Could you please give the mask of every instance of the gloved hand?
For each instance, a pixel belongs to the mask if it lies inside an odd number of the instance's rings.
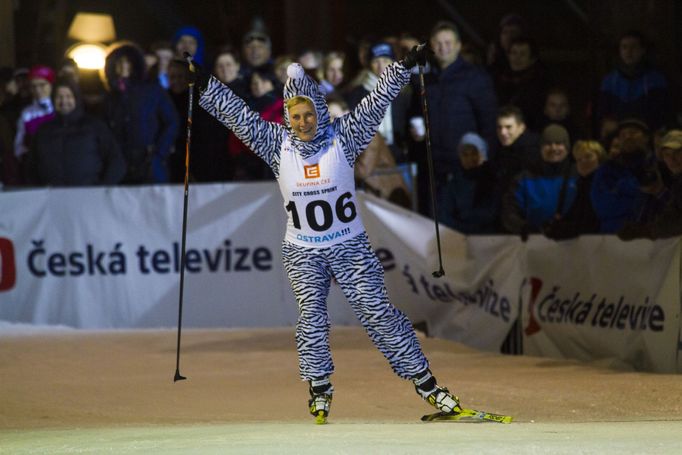
[[[646,224],[642,224],[630,222],[626,222],[622,228],[616,233],[619,239],[624,241],[628,241],[638,239],[652,239],[651,228]]]
[[[542,226],[542,232],[547,238],[555,240],[564,240],[578,237],[577,229],[573,223],[570,223],[563,220],[553,220]]]
[[[427,43],[422,43],[422,44],[413,46],[413,47],[405,56],[402,61],[403,66],[408,69],[410,69],[417,65],[425,66],[428,58],[429,58],[433,55],[433,51],[430,48]]]
[[[210,72],[205,71],[203,67],[196,62],[187,52],[184,53],[185,59],[178,59],[175,61],[181,62],[188,67],[190,75],[190,83],[193,84],[198,93],[202,93],[206,88],[211,76]],[[191,66],[189,62],[189,61],[191,61]]]

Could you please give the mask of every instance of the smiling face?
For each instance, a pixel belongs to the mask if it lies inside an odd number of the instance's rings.
[[[240,65],[235,58],[233,54],[227,53],[223,53],[215,59],[214,72],[220,81],[226,84],[235,80],[239,75]]]
[[[301,101],[288,108],[290,125],[295,134],[301,141],[308,142],[313,139],[317,131],[317,114],[311,102],[305,101]]]
[[[64,115],[71,113],[76,107],[76,99],[73,93],[69,87],[63,86],[59,86],[56,90],[54,98],[54,106],[56,111],[61,114]]]
[[[497,119],[497,135],[500,142],[503,146],[508,146],[514,143],[525,130],[525,123],[521,122],[514,116],[509,116],[505,117],[501,117]]]
[[[461,49],[461,42],[455,33],[450,30],[443,30],[434,34],[431,38],[430,43],[440,68],[445,68],[454,62],[457,58]]]
[[[556,163],[561,162],[567,157],[568,151],[564,143],[553,142],[542,145],[541,150],[542,159],[546,162],[552,163]]]

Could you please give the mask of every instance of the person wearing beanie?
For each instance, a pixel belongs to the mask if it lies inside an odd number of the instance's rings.
[[[439,204],[439,221],[463,234],[490,234],[498,232],[499,199],[496,193],[496,177],[492,164],[488,159],[488,146],[484,139],[476,133],[468,132],[462,136],[458,148],[461,170],[455,172],[443,190]]]
[[[185,59],[184,54],[185,52],[189,53],[192,57],[199,65],[203,65],[205,61],[205,46],[202,32],[196,26],[186,25],[176,30],[172,39],[172,45],[175,51],[176,57],[183,60]]]
[[[542,130],[540,145],[541,145],[541,154],[545,162],[561,162],[566,158],[570,149],[570,140],[568,132],[563,126],[556,124],[550,124]]]
[[[664,196],[663,187],[652,148],[651,133],[646,123],[636,118],[629,118],[618,123],[615,137],[619,143],[617,153],[610,155],[608,160],[596,171],[593,180],[591,197],[594,209],[600,221],[600,234],[615,234],[628,223],[645,221],[642,217],[650,217],[664,202],[658,198]]]
[[[397,164],[407,161],[407,148],[408,114],[411,105],[413,94],[412,86],[408,85],[403,88],[395,99],[390,104],[379,126],[378,132],[389,147]],[[377,42],[370,46],[367,52],[368,56],[369,68],[359,85],[346,94],[345,99],[348,105],[352,109],[357,106],[364,97],[373,90],[386,67],[395,61],[395,56],[392,45],[386,42]]]
[[[661,140],[661,158],[670,174],[670,181],[665,204],[653,216],[650,220],[633,223],[627,223],[618,233],[618,237],[622,240],[631,240],[641,238],[653,240],[674,237],[682,235],[682,129],[672,129]]]
[[[27,158],[30,179],[28,183],[44,186],[80,186],[113,185],[119,183],[126,171],[126,164],[120,149],[111,132],[104,122],[85,113],[81,93],[77,83],[70,78],[59,80],[54,84],[52,96],[56,115],[53,119],[43,124],[36,133],[32,149]]]
[[[462,412],[458,400],[445,388],[438,386],[410,322],[404,314],[390,303],[385,287],[382,267],[370,244],[362,222],[356,200],[353,165],[374,136],[391,101],[410,80],[410,69],[425,59],[425,52],[414,47],[402,61],[390,63],[381,74],[375,87],[354,110],[332,121],[318,83],[308,76],[300,64],[294,63],[287,68],[288,78],[284,87],[284,125],[267,122],[226,86],[213,77],[198,77],[199,105],[227,126],[250,148],[270,166],[278,181],[288,219],[282,250],[283,262],[298,304],[299,314],[296,330],[300,377],[309,383],[309,410],[318,423],[325,423],[330,410],[333,388],[330,378],[334,370],[329,343],[330,324],[326,301],[332,278],[336,280],[373,342],[386,358],[397,375],[413,381],[419,395],[442,412],[455,417]]]
[[[30,149],[34,137],[39,126],[55,117],[51,96],[52,86],[55,80],[56,72],[51,68],[44,65],[36,65],[29,70],[28,77],[32,98],[32,103],[23,109],[17,121],[14,143],[14,156],[3,162],[6,185],[20,185],[25,183],[25,168],[22,163],[26,154]]]
[[[251,72],[257,69],[265,71],[274,74],[274,63],[272,57],[272,49],[271,40],[268,34],[261,30],[255,29],[248,32],[242,37],[242,57],[243,59],[240,71],[241,76],[246,80],[250,78]]]
[[[544,226],[558,217],[564,216],[573,203],[577,188],[576,182],[577,178],[575,170],[568,157],[570,148],[569,136],[565,128],[556,124],[550,124],[543,131],[541,135],[541,147],[540,151],[541,159],[516,176],[511,187],[503,197],[501,218],[504,228],[511,233],[519,234],[525,239],[528,234],[541,232]]]

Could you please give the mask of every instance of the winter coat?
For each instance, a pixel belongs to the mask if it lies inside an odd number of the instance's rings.
[[[575,172],[568,159],[561,163],[551,163],[543,162],[535,166],[530,170],[523,171],[516,177],[511,188],[503,197],[501,213],[501,219],[504,229],[511,233],[524,234],[541,231],[544,225],[552,221],[556,215],[563,187],[564,195],[559,214],[561,216],[565,215],[575,199],[577,189]]]
[[[669,198],[667,203],[660,213],[656,217],[653,222],[651,228],[651,238],[656,239],[674,237],[682,235],[682,174],[673,178],[669,193]]]
[[[123,44],[108,55],[105,67],[106,81],[110,91],[106,99],[106,120],[122,150],[128,167],[125,183],[152,183],[168,182],[169,176],[166,161],[173,148],[175,138],[178,132],[178,116],[171,100],[166,92],[157,83],[144,79],[144,60],[141,53],[135,45]],[[116,61],[125,55],[131,62],[133,69],[131,76],[124,80],[119,78],[115,72]]]
[[[126,167],[122,154],[111,132],[103,121],[83,113],[80,109],[66,116],[59,114],[52,120],[42,125],[37,131],[32,149],[29,153],[29,167],[34,184],[56,186],[78,186],[111,185],[119,183],[125,173]]]
[[[648,196],[641,190],[637,174],[646,166],[644,157],[618,155],[601,165],[595,172],[592,184],[591,197],[593,207],[600,221],[600,233],[615,233],[621,229],[626,222],[635,222]]]
[[[488,234],[498,232],[499,204],[499,198],[496,193],[495,172],[490,162],[486,161],[479,166],[473,169],[455,172],[443,191],[439,203],[439,215],[438,220],[444,224],[464,234]]]
[[[619,68],[606,75],[602,81],[599,89],[596,118],[600,121],[607,117],[613,117],[619,120],[626,118],[639,118],[646,122],[653,131],[665,125],[670,115],[671,110],[668,84],[662,73],[646,65],[635,68],[625,68],[622,64]]]
[[[462,136],[468,132],[476,132],[486,140],[488,144],[494,144],[496,136],[496,119],[497,103],[491,78],[484,70],[471,64],[459,56],[457,60],[443,70],[434,68],[432,72],[425,74],[426,93],[431,135],[431,143],[434,165],[437,174],[449,174],[459,167],[457,146]],[[415,80],[414,84],[417,88],[419,85]]]
[[[511,145],[504,147],[498,144],[498,150],[492,161],[494,162],[496,173],[496,183],[500,194],[506,193],[509,189],[515,177],[523,171],[531,168],[541,161],[539,138],[537,134],[526,129]]]
[[[564,216],[551,221],[543,229],[544,234],[549,238],[558,240],[574,238],[584,234],[595,234],[600,232],[600,223],[596,213],[592,205],[591,195],[592,181],[594,176],[594,172],[586,176],[578,176],[576,183],[577,187],[575,199]]]

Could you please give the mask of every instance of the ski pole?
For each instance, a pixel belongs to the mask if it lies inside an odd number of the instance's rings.
[[[189,83],[189,94],[187,120],[185,151],[184,201],[183,202],[183,216],[181,245],[180,268],[179,302],[178,309],[178,326],[177,337],[176,360],[176,368],[174,376],[174,382],[187,379],[180,374],[180,352],[184,285],[186,238],[189,185],[189,171],[192,117],[194,78],[192,76]],[[196,69],[194,65],[190,54],[185,51],[184,56],[188,63],[190,72],[196,74]]]
[[[444,275],[440,240],[438,219],[436,206],[435,193],[435,181],[431,148],[430,137],[430,127],[427,104],[425,84],[424,79],[423,66],[419,64],[420,95],[422,100],[422,108],[425,124],[425,135],[427,154],[427,161],[429,173],[431,204],[432,213],[434,218],[439,264],[439,270],[432,272],[433,277],[439,278]],[[425,47],[425,44],[420,45]]]

